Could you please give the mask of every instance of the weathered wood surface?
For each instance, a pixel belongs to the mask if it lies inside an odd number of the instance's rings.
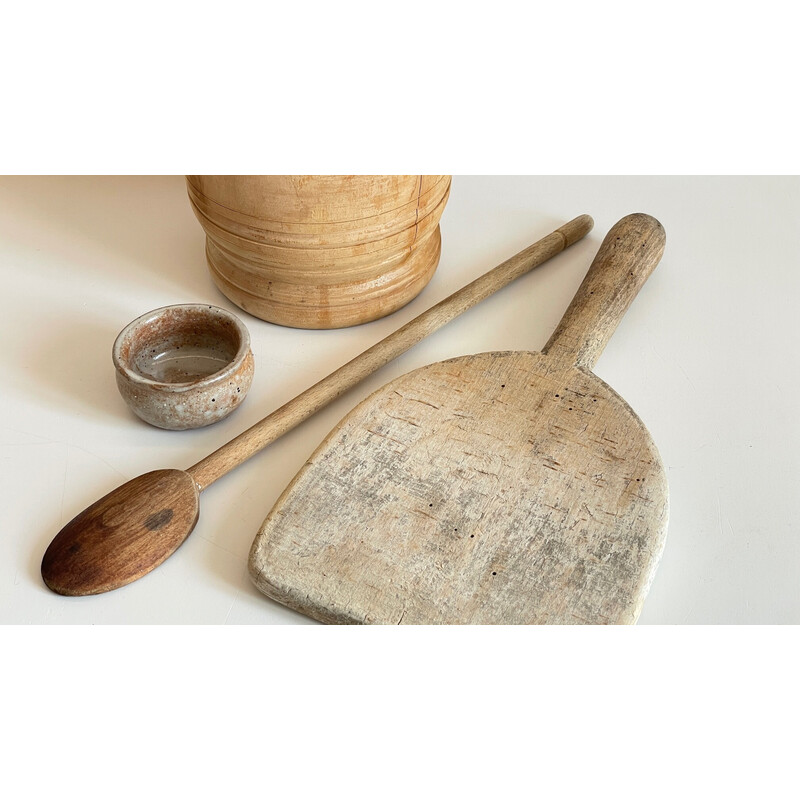
[[[624,218],[610,231],[564,318],[542,353],[508,352],[467,356],[424,367],[393,381],[360,404],[331,433],[274,506],[253,543],[249,564],[254,584],[269,597],[324,622],[402,624],[634,623],[639,615],[664,545],[668,514],[667,481],[657,450],[642,422],[622,399],[590,370],[633,298],[661,257],[665,240],[663,229],[653,218],[639,214]]]
[[[188,470],[201,490],[272,442],[384,365],[453,319],[514,280],[539,266],[585,236],[593,228],[593,219],[582,214],[518,253],[429,309],[324,378]]]
[[[47,586],[58,593],[72,595],[94,594],[115,589],[141,577],[164,561],[189,536],[197,520],[200,492],[366,377],[466,310],[584,237],[594,225],[590,216],[582,215],[515,255],[412,320],[186,471],[162,469],[125,483],[74,518],[55,537],[44,555],[41,574]]]
[[[440,219],[449,196],[450,176],[398,176],[319,175],[313,176],[187,176],[187,189],[193,209],[207,236],[206,254],[211,275],[221,291],[243,309],[270,322],[301,328],[334,328],[358,324],[387,315],[414,299],[429,281],[438,265],[441,249]]]

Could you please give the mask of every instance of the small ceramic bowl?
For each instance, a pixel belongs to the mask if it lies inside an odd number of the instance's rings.
[[[143,420],[159,428],[181,430],[206,426],[225,418],[241,404],[252,382],[254,364],[248,331],[238,318],[224,309],[209,305],[183,304],[156,309],[135,319],[120,332],[113,346],[113,358],[118,388],[130,408]]]

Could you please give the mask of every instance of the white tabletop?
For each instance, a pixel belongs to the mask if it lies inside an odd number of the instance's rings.
[[[388,318],[355,328],[333,331],[304,331],[277,327],[243,313],[214,287],[204,263],[204,233],[191,212],[182,177],[166,177],[9,177],[0,179],[0,263],[6,304],[0,317],[0,360],[3,535],[0,539],[0,623],[167,623],[300,624],[312,621],[261,596],[247,577],[247,555],[260,524],[284,487],[336,422],[365,395],[413,368],[448,357],[491,350],[539,349],[550,336],[611,224],[638,210],[659,218],[667,232],[667,253],[619,327],[594,371],[624,397],[642,418],[658,446],[671,484],[668,543],[639,623],[800,623],[800,540],[792,507],[800,478],[796,302],[800,292],[800,182],[797,178],[599,177],[455,177],[442,222],[443,250],[437,274],[417,299]],[[153,573],[126,587],[95,597],[67,598],[52,594],[41,582],[39,563],[49,540],[71,517],[120,483],[150,469],[189,466],[343,363],[470,280],[582,212],[595,217],[595,231],[564,254],[476,307],[386,367],[203,493],[200,522],[184,545]],[[256,362],[256,377],[245,404],[225,421],[201,430],[174,433],[152,428],[132,415],[117,392],[110,352],[117,331],[141,313],[166,304],[195,301],[216,304],[237,313],[250,330]]]

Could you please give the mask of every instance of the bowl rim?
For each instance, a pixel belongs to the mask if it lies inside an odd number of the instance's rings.
[[[163,306],[144,313],[127,324],[117,335],[112,348],[112,359],[117,373],[133,383],[159,391],[172,392],[180,392],[212,386],[223,381],[239,370],[249,354],[251,345],[249,332],[245,325],[235,314],[221,307],[206,303],[182,303]],[[207,317],[213,316],[222,316],[233,324],[239,335],[240,342],[236,353],[229,363],[222,369],[205,377],[184,382],[165,382],[146,377],[133,369],[122,359],[121,352],[124,341],[137,329],[170,311],[186,312],[193,310]]]

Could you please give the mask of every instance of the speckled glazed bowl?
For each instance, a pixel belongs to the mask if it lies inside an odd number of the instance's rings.
[[[134,320],[121,331],[112,348],[118,388],[127,404],[141,419],[159,428],[181,430],[206,426],[225,418],[241,404],[252,382],[254,364],[248,331],[238,318],[222,308],[199,304],[181,304],[156,309]]]

